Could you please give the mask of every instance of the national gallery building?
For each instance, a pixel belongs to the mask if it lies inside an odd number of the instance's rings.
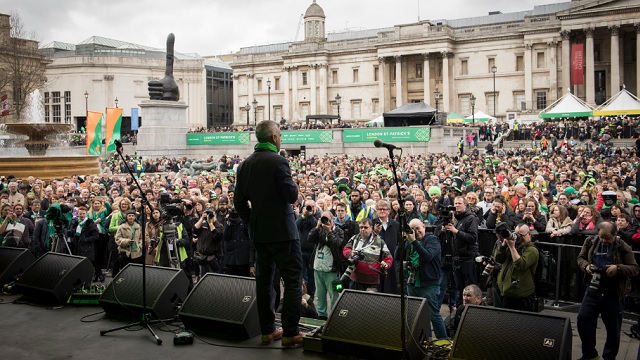
[[[423,101],[442,112],[456,112],[464,116],[472,114],[471,97],[476,98],[474,108],[501,119],[533,117],[569,90],[591,105],[601,104],[624,87],[637,96],[640,79],[640,68],[637,60],[640,50],[640,0],[585,0],[543,5],[513,13],[493,12],[485,16],[452,20],[430,20],[384,28],[326,34],[325,28],[326,14],[315,0],[304,13],[304,40],[300,41],[242,48],[234,54],[232,64],[233,74],[234,124],[246,124],[248,114],[251,123],[265,119],[295,122],[304,121],[308,115],[338,115],[345,121],[366,121],[407,103]]]

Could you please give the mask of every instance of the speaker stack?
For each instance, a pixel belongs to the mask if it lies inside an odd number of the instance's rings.
[[[341,294],[326,324],[322,337],[322,348],[324,352],[356,356],[360,358],[389,360],[402,358],[402,343],[400,335],[401,324],[400,303],[401,299],[399,295],[366,292],[351,290],[345,290]],[[419,359],[424,358],[419,345],[430,336],[430,313],[426,298],[408,297],[406,307],[408,331],[406,331],[407,343],[406,347],[411,359]]]
[[[251,278],[211,273],[207,273],[197,284],[186,299],[179,312],[179,316],[187,329],[189,329],[239,338],[251,338],[260,334],[260,330],[256,300],[256,290],[255,279]]]
[[[176,305],[186,298],[190,280],[183,270],[164,267],[146,266],[146,311],[158,319],[169,319],[176,315]],[[143,314],[142,288],[142,265],[131,263],[124,267],[114,278],[102,294],[98,301],[105,311],[107,316],[121,318],[136,318]]]
[[[480,306],[468,305],[465,309],[458,327],[451,354],[450,359],[501,359],[508,360],[516,358],[520,360],[535,359],[547,359],[570,360],[572,355],[572,336],[570,319],[566,317]]]
[[[23,274],[16,283],[16,290],[21,293],[28,299],[34,302],[49,304],[61,304],[66,303],[72,293],[78,288],[85,286],[90,286],[92,278],[94,274],[94,268],[90,261],[85,257],[49,252],[38,259],[29,267],[25,270]]]
[[[25,270],[35,262],[35,257],[26,249],[0,246],[0,287],[14,280],[16,275],[24,273]]]

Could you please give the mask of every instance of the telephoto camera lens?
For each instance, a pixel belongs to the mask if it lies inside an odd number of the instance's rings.
[[[320,220],[321,220],[321,223],[325,225],[329,224],[329,218],[325,216],[322,216]]]
[[[307,205],[306,207],[306,211],[310,212],[313,211],[313,207],[311,205]]]

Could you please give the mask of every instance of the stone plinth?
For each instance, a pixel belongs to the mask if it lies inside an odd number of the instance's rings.
[[[139,104],[142,115],[142,126],[139,128],[137,142],[137,154],[144,157],[155,158],[165,156],[177,157],[188,156],[186,141],[186,134],[188,130],[186,119],[186,113],[187,105],[183,102],[159,100],[146,100]]]

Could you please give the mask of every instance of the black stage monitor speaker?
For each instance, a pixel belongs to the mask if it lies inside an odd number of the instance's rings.
[[[571,359],[572,349],[572,333],[570,319],[562,316],[549,315],[481,306],[466,306],[458,327],[450,359],[503,359],[507,360],[516,359],[522,360],[531,359],[550,359],[567,360]]]
[[[179,316],[187,329],[201,330],[205,332],[231,336],[239,338],[251,338],[260,334],[259,320],[257,311],[255,279],[244,277],[207,273],[196,285],[185,301],[179,312]]]
[[[78,288],[81,288],[83,285],[90,286],[92,278],[94,274],[94,268],[90,261],[85,257],[49,252],[36,260],[30,267],[28,267],[21,277],[16,283],[16,290],[32,301],[47,304],[59,304],[66,303],[71,294]]]
[[[324,352],[356,356],[360,358],[373,359],[402,359],[402,344],[400,334],[401,325],[400,302],[400,296],[396,295],[366,292],[351,290],[344,290],[340,296],[326,324],[322,338],[322,347]],[[406,347],[411,359],[420,359],[425,357],[420,350],[420,345],[426,338],[430,337],[430,311],[425,298],[409,297],[406,305],[408,322],[407,340]]]
[[[0,246],[0,287],[14,280],[16,275],[21,274],[37,259],[26,249],[22,248],[6,247]]]
[[[147,312],[159,319],[170,319],[176,314],[175,308],[178,302],[184,300],[187,296],[190,280],[183,270],[165,267],[146,266],[146,302]],[[136,318],[143,313],[142,289],[142,265],[132,263],[124,267],[112,280],[99,299],[99,303],[104,309],[107,316],[125,318]]]

